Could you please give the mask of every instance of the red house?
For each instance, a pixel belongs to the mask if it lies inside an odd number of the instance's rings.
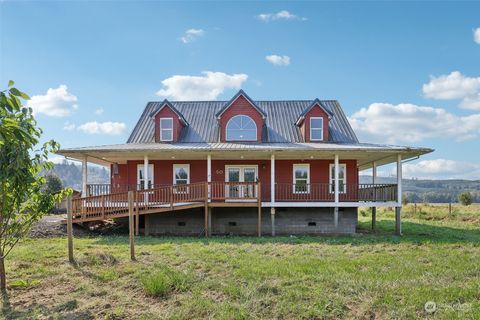
[[[347,234],[356,232],[357,212],[359,206],[383,206],[396,207],[397,233],[401,233],[400,219],[402,162],[433,151],[432,149],[362,143],[358,140],[338,102],[329,100],[254,101],[242,89],[229,101],[175,101],[149,102],[125,144],[64,149],[57,153],[83,162],[83,198],[73,202],[74,222],[122,218],[128,216],[128,198],[135,209],[137,233],[143,230],[144,234],[208,235],[213,234],[317,234],[324,233]],[[111,182],[106,185],[87,184],[87,161],[111,168]],[[397,184],[377,184],[375,178],[377,165],[397,163]],[[359,184],[359,171],[373,168],[373,181],[369,184]]]

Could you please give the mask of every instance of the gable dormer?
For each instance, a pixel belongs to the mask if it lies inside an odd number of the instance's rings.
[[[151,113],[151,117],[153,118],[155,125],[155,142],[166,143],[174,143],[178,141],[180,137],[182,129],[188,125],[187,121],[185,120],[183,116],[169,101],[165,99],[156,110]]]
[[[305,142],[328,142],[329,138],[328,134],[329,122],[333,115],[328,109],[324,107],[319,99],[315,99],[309,107],[304,110],[297,120],[295,124],[299,127],[302,134]]]
[[[241,89],[216,115],[218,121],[220,132],[220,142],[262,142],[262,130],[265,123],[266,115],[246,93]]]

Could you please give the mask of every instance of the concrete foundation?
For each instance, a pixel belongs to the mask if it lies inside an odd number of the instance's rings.
[[[262,208],[262,235],[271,235],[273,230],[275,235],[328,234],[354,234],[357,226],[357,208],[338,208],[338,224],[335,228],[334,213],[334,207],[331,208],[276,208],[273,222],[270,208]],[[145,234],[158,235],[204,236],[204,208],[156,214],[145,216]],[[210,233],[214,235],[248,235],[252,236],[257,234],[257,208],[211,208],[209,218]]]

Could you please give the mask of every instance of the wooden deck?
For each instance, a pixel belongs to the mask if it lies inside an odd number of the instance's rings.
[[[72,200],[72,218],[74,223],[108,220],[127,217],[129,216],[129,193],[133,194],[133,206],[136,217],[142,215],[205,207],[207,211],[208,207],[258,207],[260,211],[261,203],[261,192],[257,192],[261,189],[261,183],[193,183],[187,185],[163,186],[146,190],[124,191],[105,194],[75,199]]]
[[[95,190],[105,194],[94,195],[82,198],[74,199],[72,205],[72,217],[74,223],[108,220],[127,217],[129,216],[128,194],[132,193],[133,209],[137,218],[141,215],[167,212],[204,207],[206,211],[211,207],[258,207],[259,212],[263,203],[271,205],[270,185],[262,185],[258,182],[251,183],[233,182],[201,182],[182,185],[155,186],[147,190],[136,190],[136,185],[128,192],[124,186],[90,186],[89,190]],[[327,183],[319,183],[304,185],[300,187],[292,184],[281,183],[275,185],[275,204],[281,205],[288,205],[314,203],[322,202],[326,205],[334,202],[334,197],[332,191],[332,186]],[[357,185],[345,185],[339,198],[341,202],[363,202],[367,203],[396,201],[396,185],[384,184],[359,184]]]

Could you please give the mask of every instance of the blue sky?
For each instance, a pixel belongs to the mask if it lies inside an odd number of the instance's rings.
[[[37,111],[37,118],[44,131],[44,139],[54,138],[64,147],[124,143],[148,100],[206,98],[228,99],[241,87],[254,99],[338,99],[362,141],[433,147],[436,152],[406,166],[406,176],[438,178],[466,177],[480,179],[480,28],[480,3],[468,2],[340,2],[205,2],[94,2],[0,1],[0,83],[5,87],[9,79],[13,79],[19,88],[35,97],[30,103]]]

